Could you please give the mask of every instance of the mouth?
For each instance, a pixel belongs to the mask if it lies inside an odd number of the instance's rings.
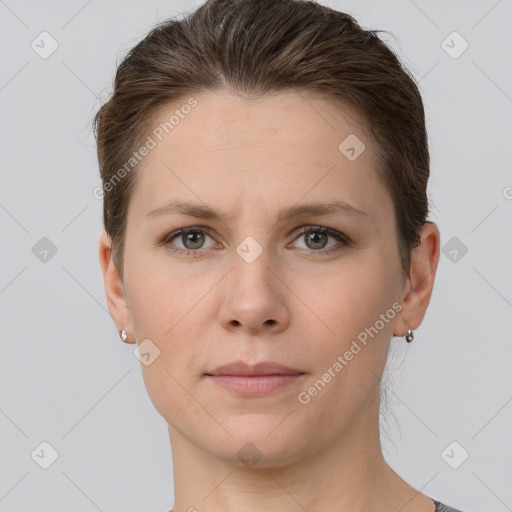
[[[208,379],[220,387],[240,395],[251,396],[257,396],[270,394],[298,383],[307,373],[275,362],[263,362],[253,365],[241,361],[237,361],[232,363],[218,367],[214,370],[206,372],[205,375]]]
[[[206,377],[214,383],[222,388],[241,395],[250,396],[257,396],[270,394],[296,384],[301,381],[305,373],[296,373],[294,374],[255,375],[251,376],[243,375],[206,375]]]

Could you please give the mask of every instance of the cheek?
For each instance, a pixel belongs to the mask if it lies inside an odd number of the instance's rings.
[[[145,338],[154,339],[156,343],[163,344],[174,332],[189,313],[194,311],[194,306],[198,304],[205,292],[206,280],[196,276],[186,276],[177,266],[173,266],[163,253],[163,249],[153,255],[132,253],[126,260],[126,290],[130,300],[131,313],[137,333]]]
[[[179,383],[185,384],[198,376],[203,368],[197,356],[202,353],[201,344],[208,340],[207,330],[212,321],[213,315],[211,297],[208,293],[219,279],[216,274],[206,272],[201,275],[180,271],[161,255],[154,257],[143,255],[133,255],[126,263],[126,290],[129,297],[131,314],[138,342],[148,339],[158,348],[158,356],[149,366],[141,365],[148,391],[157,397],[167,393],[182,393]]]
[[[355,267],[338,273],[336,278],[326,279],[321,288],[322,293],[309,294],[308,306],[322,319],[323,323],[311,314],[310,334],[317,331],[307,348],[315,371],[302,390],[305,394],[303,399],[311,401],[301,409],[308,417],[310,422],[317,423],[319,428],[326,429],[325,425],[334,432],[339,426],[339,421],[332,418],[352,418],[364,407],[370,397],[379,397],[379,383],[387,357],[395,312],[391,307],[393,303],[386,278],[378,258],[374,258],[372,272],[368,272],[368,266]],[[313,325],[318,325],[318,329],[312,329]]]
[[[308,280],[303,281],[303,288],[296,293],[308,294],[308,306],[322,321],[308,313],[311,325],[318,325],[316,339],[312,339],[309,349],[316,371],[310,385],[320,378],[319,388],[325,382],[329,382],[320,394],[332,394],[331,399],[337,414],[350,414],[349,409],[356,408],[363,403],[371,393],[376,392],[387,357],[396,311],[392,306],[398,304],[396,300],[396,277],[394,268],[390,268],[389,258],[384,251],[373,249],[358,252],[353,258],[346,258],[337,271],[330,272],[330,277],[317,275],[315,293],[308,292]],[[315,332],[310,327],[309,332]]]
[[[301,280],[302,286],[297,291],[297,295],[308,298],[306,302],[312,314],[307,313],[311,319],[319,324],[327,339],[332,339],[339,347],[339,343],[348,343],[364,329],[374,324],[392,305],[396,294],[393,274],[393,270],[388,268],[384,259],[378,251],[373,251],[360,252],[342,261],[340,265],[331,267],[327,274],[315,275],[313,281],[309,276]],[[310,286],[312,281],[316,283],[314,287]]]
[[[178,273],[160,257],[158,262],[148,257],[132,257],[126,264],[126,290],[129,297],[132,318],[138,342],[149,339],[156,348],[157,357],[146,366],[141,360],[141,371],[148,394],[157,411],[169,422],[179,422],[180,418],[198,414],[197,405],[189,394],[185,391],[198,373],[198,368],[193,368],[194,356],[198,351],[197,345],[204,336],[200,331],[205,325],[204,319],[206,302],[200,301],[206,292],[206,280],[199,277],[191,278]],[[144,345],[138,345],[141,353]]]

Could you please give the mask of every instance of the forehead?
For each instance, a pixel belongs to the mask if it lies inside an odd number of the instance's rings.
[[[192,103],[189,97],[160,109],[153,119],[150,135],[155,144],[142,161],[138,183],[132,198],[138,215],[145,215],[149,210],[163,205],[173,199],[186,197],[226,208],[228,200],[238,211],[245,205],[259,206],[261,211],[270,211],[299,201],[303,197],[309,201],[343,199],[359,209],[369,209],[382,187],[375,172],[376,148],[366,128],[354,109],[347,106],[336,106],[317,93],[288,91],[250,100],[228,93],[208,92],[194,95]]]
[[[364,141],[370,143],[370,138],[365,125],[353,107],[346,104],[334,103],[317,91],[307,91],[291,90],[268,94],[262,97],[250,99],[226,92],[205,92],[193,96],[196,105],[191,109],[186,105],[192,100],[186,97],[170,106],[161,107],[154,116],[153,125],[155,129],[164,128],[162,139],[174,139],[178,142],[186,142],[188,147],[195,146],[207,151],[224,150],[229,145],[234,149],[233,143],[254,145],[260,143],[266,146],[301,142],[301,146],[304,151],[312,147],[317,150],[320,142],[323,149],[337,149],[339,142],[351,133],[356,134]],[[172,128],[165,130],[165,124],[169,119],[174,116]]]

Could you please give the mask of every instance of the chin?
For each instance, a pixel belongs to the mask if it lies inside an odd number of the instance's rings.
[[[259,414],[243,414],[220,423],[225,429],[211,429],[209,439],[202,439],[201,443],[207,442],[205,448],[217,457],[238,467],[248,467],[258,469],[282,467],[298,462],[307,455],[307,451],[313,447],[313,441],[304,437],[304,429],[292,423],[293,414],[283,421],[283,415]],[[232,435],[227,434],[226,430]]]

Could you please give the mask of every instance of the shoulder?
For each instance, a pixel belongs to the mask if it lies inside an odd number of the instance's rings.
[[[453,508],[438,501],[432,498],[430,498],[434,501],[435,505],[435,512],[463,512],[458,509]]]

